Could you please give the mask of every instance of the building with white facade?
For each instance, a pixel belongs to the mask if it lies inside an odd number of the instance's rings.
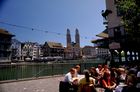
[[[36,43],[32,42],[25,42],[23,43],[22,44],[22,59],[25,60],[33,60],[40,57],[41,52],[40,51],[40,45],[39,44],[35,42]]]
[[[12,51],[12,60],[21,60],[21,50],[22,52],[21,47],[21,42],[16,39],[12,39],[12,43],[11,47]]]
[[[105,59],[110,56],[110,54],[109,49],[105,48],[100,48],[92,46],[86,46],[82,48],[82,56],[84,56],[86,58],[100,58]]]
[[[82,56],[86,58],[96,58],[96,49],[92,46],[84,46],[82,49]]]
[[[95,46],[95,54],[97,58],[101,58],[105,59],[109,57],[110,57],[110,53],[109,49],[105,48],[96,48]]]

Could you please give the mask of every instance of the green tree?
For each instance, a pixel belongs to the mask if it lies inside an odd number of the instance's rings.
[[[137,37],[138,38],[140,34],[140,0],[118,0],[118,1],[117,5],[121,13],[122,17],[122,22],[125,27],[125,29],[129,35],[134,36],[132,37]]]

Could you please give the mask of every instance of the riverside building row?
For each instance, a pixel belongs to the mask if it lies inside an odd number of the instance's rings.
[[[44,59],[49,58],[50,60],[52,56],[53,57],[60,59],[82,59],[83,57],[86,58],[102,58],[109,54],[109,50],[105,49],[102,49],[91,46],[88,46],[80,47],[80,37],[78,29],[75,30],[75,42],[71,40],[70,30],[68,28],[67,31],[67,35],[66,33],[67,38],[66,39],[67,45],[65,48],[61,43],[55,42],[47,42],[47,40],[44,44],[40,44],[36,42],[21,42],[16,39],[13,38],[11,38],[15,36],[13,35],[7,31],[3,29],[0,29],[0,63],[5,62],[18,61],[33,60]]]

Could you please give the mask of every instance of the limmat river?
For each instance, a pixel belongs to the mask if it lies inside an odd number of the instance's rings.
[[[9,80],[18,80],[28,78],[36,78],[46,76],[60,75],[65,74],[69,71],[69,69],[73,67],[77,64],[80,64],[81,68],[81,72],[82,71],[85,69],[87,69],[91,67],[95,67],[99,64],[102,64],[103,62],[104,61],[87,60],[86,61],[82,62],[84,61],[77,62],[77,61],[72,62],[60,63],[50,63],[52,64],[44,63],[25,63],[19,64],[21,63],[8,64],[4,64],[0,65],[0,81]]]

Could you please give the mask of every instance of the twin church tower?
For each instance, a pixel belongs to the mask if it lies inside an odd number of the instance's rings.
[[[78,29],[75,30],[75,42],[72,42],[71,37],[70,31],[71,30],[67,29],[67,35],[66,33],[67,39],[67,48],[74,48],[72,47],[80,48],[80,37]]]

